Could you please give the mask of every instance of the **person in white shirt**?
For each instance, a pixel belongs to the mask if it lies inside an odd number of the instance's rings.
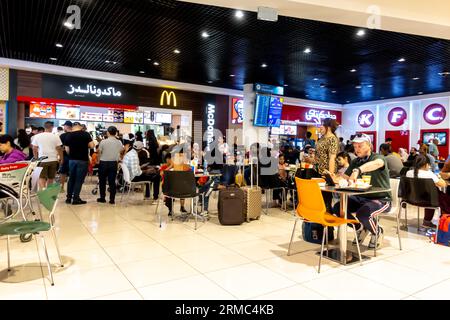
[[[64,161],[61,138],[57,135],[52,133],[53,129],[53,122],[47,121],[45,124],[45,132],[39,134],[33,137],[32,141],[34,158],[46,157],[39,166],[43,168],[42,169],[39,180],[39,187],[42,189],[53,183],[55,178],[58,167],[58,161],[61,166]]]
[[[437,188],[446,187],[447,184],[442,178],[438,177],[435,173],[430,170],[431,167],[430,158],[420,153],[416,158],[414,162],[414,169],[410,170],[406,173],[406,177],[412,178],[425,179],[432,179],[435,184]],[[435,226],[432,222],[435,210],[431,209],[425,209],[425,213],[423,222],[421,226],[427,227],[436,228],[436,224]],[[448,198],[445,197],[449,197],[448,195],[440,192],[439,201],[441,208],[445,208],[446,204],[450,202]]]

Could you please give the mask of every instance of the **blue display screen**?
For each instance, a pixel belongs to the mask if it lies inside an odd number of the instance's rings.
[[[258,126],[267,127],[268,125],[268,118],[270,106],[270,103],[271,97],[266,95],[256,95],[256,100],[254,118],[254,126]]]
[[[273,127],[280,127],[281,122],[282,108],[283,107],[282,98],[278,97],[272,97],[274,96],[270,97],[270,104],[268,116],[268,126]]]

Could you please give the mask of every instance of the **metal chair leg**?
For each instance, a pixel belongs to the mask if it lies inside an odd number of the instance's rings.
[[[417,222],[417,229],[419,232],[420,228],[420,207],[417,207],[417,219],[418,217]]]
[[[6,270],[11,271],[10,262],[10,237],[8,234],[7,239],[7,255],[8,269]]]
[[[51,280],[51,285],[54,286],[54,281],[50,262],[46,245],[44,237],[41,233],[40,235],[44,249],[45,257],[46,255],[47,265],[48,269]]]
[[[437,223],[436,226],[435,241],[434,243],[438,244],[437,243],[439,228],[439,223]],[[441,217],[441,208],[439,207],[437,208],[438,212],[439,218]]]
[[[360,248],[359,241],[356,241],[358,254],[360,262],[361,267],[362,265],[362,258]],[[358,238],[355,226],[352,223],[352,228],[354,232],[355,238],[355,239],[359,239]]]
[[[327,258],[329,255],[329,242],[328,231],[327,229],[325,235],[322,235],[326,237],[326,242],[327,254]]]
[[[324,247],[325,238],[323,235],[322,240],[322,242],[320,256],[319,260],[318,273],[320,273],[321,267],[321,263],[323,255]],[[325,227],[324,230],[324,232],[328,233],[328,227]]]
[[[51,231],[56,248],[60,263],[60,266],[63,267],[64,267],[64,265],[62,261],[62,258],[60,252],[59,245],[57,239],[56,233],[54,228],[52,227]]]
[[[377,249],[378,239],[379,223],[379,218],[377,215],[375,219],[376,220],[376,224],[375,237],[374,256],[375,258],[377,255]]]
[[[402,250],[401,238],[400,231],[400,221],[401,207],[399,208],[399,212],[396,216],[397,224],[397,233],[398,237],[399,245],[400,250]]]
[[[195,217],[195,226],[194,230],[197,230],[197,224],[198,216],[194,209],[194,198],[191,198],[191,215],[192,213]]]
[[[159,222],[160,229],[162,226],[162,221],[161,216],[158,210],[159,208],[159,203],[160,199],[158,198],[157,202],[156,207],[155,215],[157,215]]]
[[[290,242],[289,244],[288,251],[287,255],[290,256],[291,251],[291,247],[293,240],[295,232],[296,227],[298,220],[298,218],[296,218],[293,229]]]

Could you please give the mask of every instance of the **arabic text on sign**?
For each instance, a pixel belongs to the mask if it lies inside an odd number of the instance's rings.
[[[311,121],[312,120],[316,123],[320,124],[322,119],[329,118],[336,120],[337,119],[336,115],[330,113],[330,111],[321,111],[313,109],[312,109],[305,113],[305,117],[307,121]]]
[[[71,89],[71,90],[66,92],[70,95],[77,94],[86,94],[95,95],[96,97],[107,96],[121,97],[122,93],[114,88],[115,87],[107,87],[109,88],[103,90],[93,85],[86,85],[86,89],[80,87],[79,85],[76,89],[73,85],[70,85]]]

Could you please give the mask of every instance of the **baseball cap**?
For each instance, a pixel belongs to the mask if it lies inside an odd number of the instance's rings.
[[[72,127],[73,125],[73,123],[72,122],[68,120],[69,121],[66,121],[63,125],[63,126],[67,126]]]
[[[138,150],[140,150],[144,148],[144,146],[143,142],[139,141],[135,141],[137,142],[134,142],[134,148]]]
[[[370,136],[367,135],[362,133],[357,133],[352,141],[352,143],[357,143],[368,142],[370,145],[372,142]]]
[[[123,134],[123,140],[132,141],[135,139],[131,137],[130,134]]]

